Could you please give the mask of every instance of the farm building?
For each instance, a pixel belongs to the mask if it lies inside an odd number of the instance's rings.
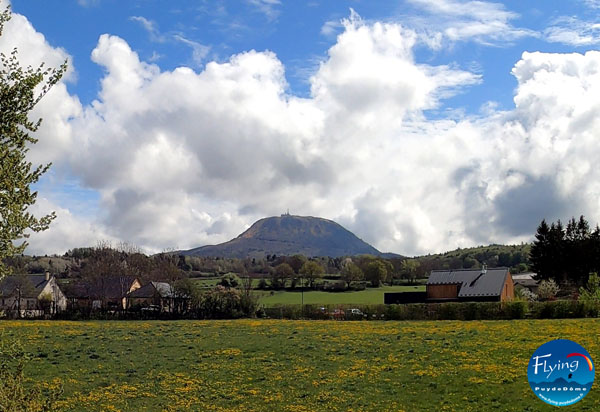
[[[173,312],[176,305],[180,300],[171,285],[165,282],[151,282],[147,284],[129,294],[129,307],[137,307],[135,306],[146,307],[153,306],[157,308],[162,312]]]
[[[539,282],[533,278],[538,274],[534,273],[520,273],[522,274],[512,275],[512,277],[514,282],[515,288],[520,288],[529,289],[533,293],[537,294],[537,291],[539,286]]]
[[[514,299],[514,286],[512,278],[508,268],[496,268],[484,269],[436,270],[432,271],[427,282],[426,288],[427,294],[427,301],[443,302],[444,301],[505,301]]]
[[[45,274],[36,274],[14,275],[5,277],[0,283],[0,310],[14,314],[20,317],[40,316],[44,314],[53,314],[65,310],[67,304],[65,295],[61,290],[57,282],[55,277],[46,272]]]
[[[103,277],[87,280],[82,280],[65,286],[65,292],[68,301],[69,307],[74,308],[117,310],[127,309],[128,305],[128,295],[141,287],[141,283],[136,277],[128,276],[114,276],[112,277]]]

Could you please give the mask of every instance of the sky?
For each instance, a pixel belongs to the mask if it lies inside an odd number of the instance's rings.
[[[585,215],[593,226],[600,220],[600,144],[600,0],[551,1],[541,0],[496,2],[453,0],[318,1],[242,0],[238,1],[76,0],[11,0],[13,15],[0,38],[0,52],[17,48],[23,65],[56,67],[67,59],[69,71],[30,114],[44,119],[28,157],[35,164],[52,162],[52,167],[35,186],[39,199],[30,210],[39,216],[55,210],[58,216],[49,230],[30,236],[28,254],[54,254],[104,241],[133,243],[148,253],[220,243],[235,237],[258,219],[287,212],[333,219],[382,251],[412,256],[492,243],[512,244],[531,241],[541,219],[552,221]]]

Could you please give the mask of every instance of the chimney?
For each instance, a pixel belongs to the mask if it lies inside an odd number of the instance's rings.
[[[50,273],[51,272],[47,271],[45,273],[45,279],[47,282],[50,278]]]
[[[477,281],[478,280],[487,273],[487,265],[485,264],[483,264],[479,275],[473,280],[471,282],[469,286],[469,287],[473,287],[474,285]]]

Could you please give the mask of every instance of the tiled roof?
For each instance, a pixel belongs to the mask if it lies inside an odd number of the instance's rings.
[[[5,277],[0,283],[0,296],[10,296],[14,294],[20,286],[22,290],[22,297],[28,298],[38,297],[48,282],[45,278],[45,274],[28,274],[24,275],[14,275]]]
[[[126,296],[136,279],[135,277],[129,276],[117,276],[115,277],[110,277],[98,278],[90,280],[82,280],[72,283],[65,287],[65,295],[69,298],[93,298],[119,299]]]
[[[133,298],[153,298],[159,296],[163,298],[169,298],[174,297],[174,292],[170,284],[163,282],[151,282],[132,292],[129,296]]]
[[[483,273],[481,269],[471,270],[473,269],[445,270],[432,271],[427,283],[429,285],[456,284],[460,285],[458,297],[474,297],[497,296],[501,295],[505,280],[508,273],[508,268],[492,268]]]

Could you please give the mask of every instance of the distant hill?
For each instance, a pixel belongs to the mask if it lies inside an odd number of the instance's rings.
[[[467,248],[461,248],[443,253],[430,255],[418,256],[414,258],[419,261],[420,265],[417,275],[426,277],[431,270],[446,269],[478,268],[485,264],[489,267],[509,267],[512,274],[529,271],[531,263],[529,257],[531,245],[527,243],[518,245],[500,245],[496,244]]]
[[[360,254],[382,255],[379,251],[359,238],[349,231],[333,221],[321,218],[289,215],[282,215],[278,217],[270,217],[258,220],[251,227],[236,238],[221,244],[200,247],[180,252],[182,255],[224,257],[231,258],[262,257],[269,255],[288,255],[301,254],[307,256],[327,256],[332,257],[362,255]]]

